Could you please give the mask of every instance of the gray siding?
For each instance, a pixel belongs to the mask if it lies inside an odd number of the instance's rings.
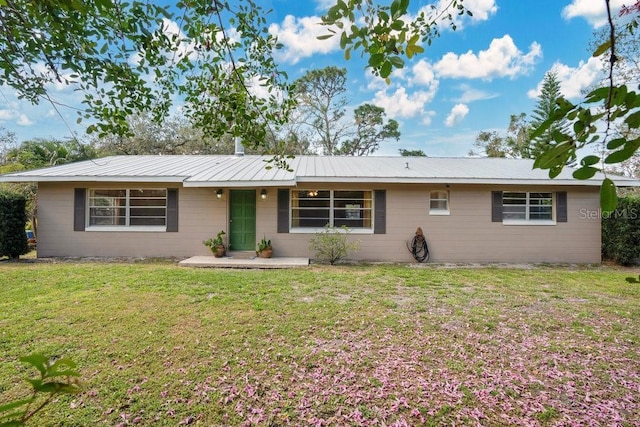
[[[386,234],[351,234],[350,238],[360,240],[360,249],[352,258],[361,260],[413,262],[405,243],[412,238],[417,227],[423,228],[431,253],[431,262],[539,262],[600,263],[600,219],[584,219],[581,210],[598,210],[599,193],[597,188],[526,186],[513,187],[457,185],[450,185],[450,215],[429,216],[429,193],[433,190],[445,190],[444,185],[368,185],[364,184],[320,185],[302,186],[298,189],[382,189],[386,189]],[[227,190],[221,200],[215,197],[215,188],[179,188],[179,218],[178,231],[174,233],[154,232],[116,232],[74,231],[74,188],[86,186],[78,183],[60,184],[40,183],[38,199],[39,231],[38,256],[74,256],[185,257],[210,254],[209,250],[202,245],[202,241],[215,235],[219,229],[227,231]],[[508,190],[515,191],[567,191],[567,222],[554,225],[506,225],[491,220],[492,190]],[[277,190],[269,188],[267,200],[259,199],[260,188],[257,188],[257,240],[264,236],[273,241],[275,256],[313,256],[308,249],[310,234],[290,233],[278,233],[277,213],[278,203]],[[115,184],[110,187],[150,187],[155,185],[139,184]],[[175,187],[175,184],[155,184],[160,187]]]

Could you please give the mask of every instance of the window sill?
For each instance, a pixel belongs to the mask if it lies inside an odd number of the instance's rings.
[[[429,215],[436,216],[448,216],[450,215],[450,211],[448,210],[430,210],[429,213]]]
[[[85,231],[90,232],[166,232],[166,226],[90,226],[85,228]]]
[[[556,220],[503,220],[502,225],[512,225],[521,226],[525,225],[536,226],[552,226],[556,225]]]
[[[309,234],[322,233],[327,229],[323,227],[321,228],[290,228],[289,233],[294,234]],[[339,227],[330,230],[334,230],[338,233],[361,234],[374,234],[373,229],[360,229],[350,228],[346,231]]]

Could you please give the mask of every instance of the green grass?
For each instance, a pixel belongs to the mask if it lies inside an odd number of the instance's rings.
[[[585,423],[640,425],[640,284],[626,282],[626,277],[638,277],[635,271],[611,268],[418,268],[399,266],[314,267],[309,269],[279,271],[187,269],[168,263],[4,263],[0,263],[0,404],[27,394],[26,376],[33,375],[17,359],[36,351],[54,357],[70,357],[78,363],[86,391],[79,396],[64,396],[39,415],[35,425],[176,425],[181,422],[205,425],[311,425],[322,420],[331,425],[377,425],[398,423],[440,425],[460,421],[464,424],[500,425]]]

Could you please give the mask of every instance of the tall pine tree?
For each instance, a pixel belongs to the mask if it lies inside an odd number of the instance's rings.
[[[545,75],[539,97],[534,110],[531,116],[532,120],[530,125],[531,129],[538,128],[540,125],[551,117],[556,106],[557,100],[562,97],[560,90],[560,82],[555,71],[548,71]],[[553,144],[553,137],[554,132],[566,130],[567,123],[565,119],[555,122],[544,132],[536,138],[531,140],[530,153],[534,159],[538,156]]]

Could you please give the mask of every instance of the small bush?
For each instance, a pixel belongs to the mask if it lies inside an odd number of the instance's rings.
[[[628,196],[619,199],[617,209],[613,212],[603,216],[602,223],[602,255],[604,259],[608,259],[623,265],[630,265],[640,263],[640,197]]]
[[[351,253],[358,251],[359,242],[350,242],[348,239],[349,229],[345,226],[339,228],[326,226],[323,231],[316,233],[311,239],[309,245],[310,249],[314,251],[317,259],[328,261],[332,266],[337,261],[346,257]]]
[[[24,196],[18,194],[5,192],[0,194],[0,257],[7,256],[13,259],[17,259],[21,255],[28,253],[29,249],[25,229],[25,225],[27,220],[26,213],[26,200]]]

